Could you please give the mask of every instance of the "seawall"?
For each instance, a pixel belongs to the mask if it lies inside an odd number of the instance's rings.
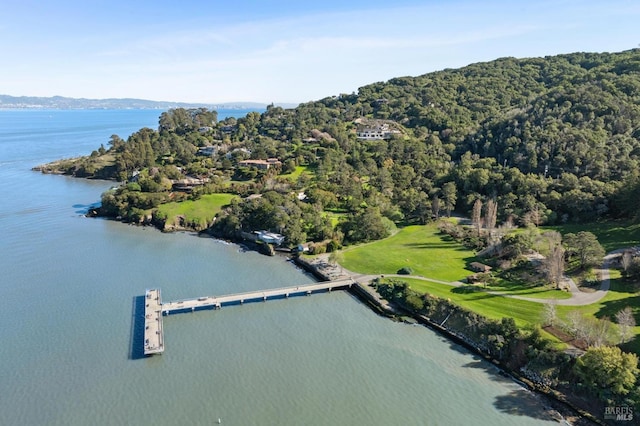
[[[461,346],[496,366],[501,375],[511,378],[515,382],[545,398],[552,410],[561,415],[563,419],[571,419],[571,424],[575,426],[583,426],[596,424],[606,426],[606,424],[591,413],[570,402],[565,395],[553,389],[539,385],[522,376],[517,372],[511,370],[470,342],[463,336],[443,326],[426,316],[413,313],[393,304],[384,299],[367,283],[358,283],[349,289],[351,293],[377,313],[390,318],[400,319],[404,317],[412,317],[420,324],[428,327],[447,339]],[[323,281],[335,279],[332,275],[334,267],[319,259],[307,259],[300,256],[293,258],[294,263]]]

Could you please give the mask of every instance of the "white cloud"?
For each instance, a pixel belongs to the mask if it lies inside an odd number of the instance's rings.
[[[16,34],[12,46],[0,46],[4,61],[18,65],[0,69],[0,93],[12,93],[56,90],[59,94],[90,97],[139,97],[155,99],[216,102],[240,99],[262,101],[304,101],[355,90],[362,85],[402,75],[416,75],[447,67],[455,67],[503,56],[533,56],[578,50],[611,49],[627,40],[623,32],[634,33],[640,7],[621,1],[601,5],[570,0],[565,2],[535,1],[515,5],[501,1],[477,3],[466,1],[408,8],[389,7],[385,9],[316,14],[220,24],[211,23],[206,16],[197,21],[160,22],[145,26],[114,27],[108,32],[85,37],[52,37],[50,41]],[[638,42],[630,37],[628,49]]]

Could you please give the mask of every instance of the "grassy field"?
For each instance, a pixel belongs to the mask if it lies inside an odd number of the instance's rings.
[[[543,276],[537,273],[534,266],[530,265],[517,267],[512,271],[506,271],[493,278],[490,286],[486,287],[490,290],[503,292],[510,294],[541,299],[566,299],[571,297],[570,293],[558,289],[547,283]]]
[[[343,265],[346,269],[357,272],[371,274],[394,274],[403,267],[409,267],[413,270],[412,274],[445,281],[456,281],[464,278],[473,272],[466,267],[475,260],[474,252],[465,248],[447,236],[440,235],[436,224],[422,226],[410,226],[403,228],[397,233],[391,237],[345,250]]]
[[[233,198],[237,197],[236,195],[223,193],[224,194],[208,194],[204,195],[199,199],[195,201],[174,202],[161,205],[158,208],[159,212],[167,216],[167,223],[173,223],[177,216],[184,216],[187,221],[193,221],[199,223],[210,222],[216,214],[220,211],[222,207],[229,204]]]
[[[295,170],[291,173],[288,173],[280,175],[280,176],[288,179],[293,182],[297,181],[297,180],[303,173],[307,173],[311,176],[311,171],[309,167],[310,166],[297,166]]]
[[[476,291],[470,290],[466,287],[455,287],[444,284],[435,283],[419,279],[405,278],[401,278],[402,281],[406,281],[413,290],[422,293],[426,293],[450,300],[473,311],[492,319],[500,319],[504,317],[513,317],[518,326],[523,326],[541,323],[543,304],[525,301],[491,294],[481,291]]]
[[[551,288],[547,286],[529,286],[517,284],[511,285],[508,283],[504,283],[500,285],[492,285],[487,287],[487,290],[503,292],[506,294],[517,295],[525,297],[540,299],[567,299],[571,297],[571,294],[565,291]]]
[[[439,233],[435,223],[424,226],[408,226],[389,238],[345,250],[341,264],[348,270],[370,274],[395,274],[401,268],[409,266],[415,275],[443,281],[459,281],[472,273],[468,268],[469,264],[476,260],[473,252]],[[491,318],[513,317],[519,326],[541,323],[544,304],[519,300],[486,293],[482,288],[456,287],[413,278],[403,278],[414,290],[448,299],[484,316]],[[615,314],[627,306],[633,307],[636,323],[640,324],[640,285],[624,282],[618,270],[611,270],[611,289],[602,300],[594,304],[582,306],[557,306],[558,317],[564,320],[569,312],[578,310],[588,316],[592,315],[599,318],[607,317],[615,322]],[[640,244],[640,225],[616,222],[563,226],[551,228],[564,234],[586,230],[594,233],[607,251]],[[520,280],[499,280],[486,289],[541,299],[562,299],[570,297],[568,293],[541,286],[532,286]],[[622,346],[626,350],[640,354],[640,325],[635,328],[636,339]]]
[[[333,227],[335,228],[339,223],[342,218],[347,216],[347,213],[338,213],[327,211],[326,210],[323,214],[324,216],[329,218]]]
[[[549,227],[545,227],[542,229],[554,229],[562,234],[571,233],[577,233],[581,231],[587,231],[592,233],[596,236],[606,252],[622,248],[640,245],[640,224],[633,224],[629,222],[619,221],[608,221],[604,222],[581,224],[571,224]]]

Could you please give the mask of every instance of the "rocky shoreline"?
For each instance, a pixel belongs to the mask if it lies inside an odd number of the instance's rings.
[[[393,320],[418,323],[433,330],[442,336],[481,357],[495,366],[498,374],[509,378],[524,388],[543,398],[548,419],[575,426],[601,425],[606,426],[606,424],[594,415],[576,406],[569,401],[566,396],[555,390],[537,384],[515,372],[508,369],[498,361],[482,351],[462,336],[433,321],[428,317],[411,313],[386,301],[367,283],[358,282],[358,278],[366,278],[370,280],[375,277],[362,275],[354,278],[358,283],[351,288],[351,293],[371,308],[377,313]],[[297,256],[293,258],[294,263],[323,281],[350,277],[338,266],[327,262],[326,255],[311,259]],[[414,321],[407,321],[408,317]]]
[[[516,372],[510,370],[468,341],[462,336],[433,321],[428,317],[411,313],[398,306],[391,304],[380,296],[369,284],[365,284],[357,281],[367,277],[371,282],[376,276],[359,275],[353,276],[342,269],[339,265],[330,263],[327,255],[310,258],[281,253],[289,258],[299,267],[303,269],[321,281],[327,281],[351,277],[355,279],[357,284],[351,288],[351,293],[377,313],[393,320],[417,323],[428,327],[449,340],[480,356],[495,366],[499,374],[510,378],[521,386],[545,399],[549,419],[575,426],[600,425],[608,425],[594,415],[572,404],[565,395],[548,387],[537,384]],[[184,228],[167,230],[161,229],[153,223],[145,223],[138,226],[152,226],[162,232],[195,232],[199,235],[204,235],[214,238],[219,238],[207,232]],[[247,249],[261,252],[256,245],[236,242]],[[86,216],[100,216],[99,210]]]

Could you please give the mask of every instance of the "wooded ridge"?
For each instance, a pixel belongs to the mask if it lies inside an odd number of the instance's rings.
[[[159,204],[183,197],[169,196],[172,181],[190,176],[203,182],[184,197],[195,197],[208,192],[234,192],[244,196],[273,190],[282,196],[305,191],[306,201],[290,199],[291,208],[271,225],[288,235],[291,244],[304,240],[320,219],[308,217],[299,227],[291,217],[315,204],[315,212],[329,209],[356,217],[368,214],[383,229],[386,222],[423,223],[445,212],[459,211],[469,215],[476,200],[495,201],[500,222],[509,219],[519,223],[551,224],[572,221],[592,221],[607,217],[635,217],[640,211],[640,139],[640,49],[614,53],[579,53],[527,59],[506,58],[412,77],[402,77],[361,87],[356,93],[333,96],[287,109],[270,105],[265,112],[217,121],[216,113],[203,109],[172,109],[161,115],[158,129],[142,129],[125,140],[113,135],[109,149],[102,148],[88,157],[63,164],[64,172],[81,176],[111,177],[130,182],[135,174],[137,183],[103,198],[106,213],[134,220]],[[261,221],[240,206],[230,223],[221,218],[221,229],[234,231]],[[380,229],[367,233],[353,223],[343,228],[345,240],[371,240],[386,234]],[[261,160],[277,159],[272,168],[242,161],[248,159]]]

